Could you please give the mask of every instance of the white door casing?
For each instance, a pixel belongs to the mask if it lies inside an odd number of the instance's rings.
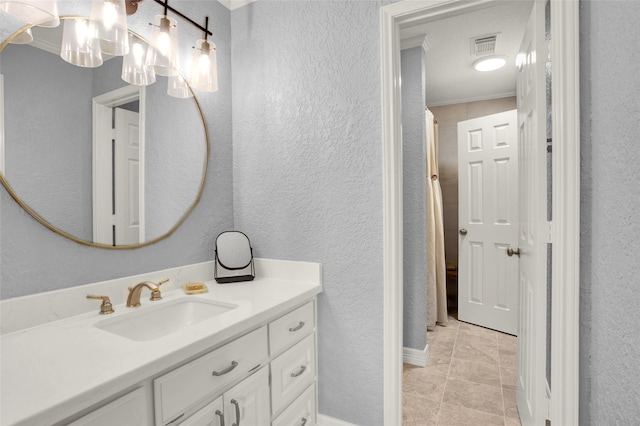
[[[546,87],[545,66],[548,56],[548,47],[545,38],[545,3],[535,1],[518,55],[519,61],[517,80],[518,130],[520,164],[519,195],[520,224],[518,242],[519,257],[520,315],[518,330],[518,352],[517,393],[518,409],[523,426],[544,425],[548,412],[546,393],[546,325],[547,245],[549,237],[549,228],[547,220],[546,109]]]
[[[551,43],[551,57],[554,65],[553,76],[552,112],[554,145],[553,156],[553,282],[562,284],[553,286],[552,345],[551,351],[553,391],[551,395],[551,421],[564,426],[578,425],[578,404],[579,388],[578,367],[579,295],[580,147],[579,74],[579,0],[551,0],[551,24],[553,36]],[[381,7],[381,68],[383,184],[383,325],[384,425],[402,424],[402,320],[403,287],[402,270],[402,160],[400,66],[400,44],[403,28],[409,25],[459,14],[493,3],[486,0],[431,0],[427,1],[402,1]]]
[[[140,197],[141,193],[140,186],[140,154],[139,131],[139,113],[119,108],[115,108],[114,151],[114,211],[115,245],[132,245],[140,242]]]
[[[458,123],[459,239],[458,308],[458,319],[510,334],[517,334],[518,274],[518,264],[516,260],[507,256],[507,248],[516,245],[518,236],[518,154],[517,111],[513,110]]]

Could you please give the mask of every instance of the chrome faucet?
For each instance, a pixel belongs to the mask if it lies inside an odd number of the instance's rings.
[[[146,281],[139,283],[133,287],[129,287],[129,294],[127,300],[126,307],[136,307],[141,305],[140,301],[140,297],[142,289],[146,287],[151,291],[151,295],[150,300],[153,301],[161,300],[162,298],[160,291],[159,286],[170,280],[166,279],[161,281],[156,284],[150,281]]]

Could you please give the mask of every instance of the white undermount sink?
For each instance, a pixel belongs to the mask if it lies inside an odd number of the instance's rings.
[[[120,316],[99,321],[93,326],[106,331],[136,341],[147,341],[156,339],[189,327],[202,321],[216,317],[237,307],[237,305],[203,299],[189,298],[182,298],[177,300],[163,303],[158,306],[153,306],[137,308],[124,308],[132,311]]]

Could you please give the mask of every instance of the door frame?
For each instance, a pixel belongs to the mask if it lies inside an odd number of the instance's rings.
[[[92,133],[92,180],[93,242],[102,244],[109,239],[113,242],[112,231],[112,216],[111,212],[113,188],[112,177],[112,108],[137,100],[139,101],[139,135],[140,157],[140,230],[139,241],[144,242],[145,219],[144,180],[145,161],[145,130],[146,92],[145,87],[129,85],[92,98]]]
[[[552,115],[554,148],[552,154],[553,169],[552,206],[552,337],[551,359],[553,387],[551,397],[550,417],[553,424],[578,425],[579,373],[578,367],[579,355],[579,298],[580,154],[579,67],[579,0],[551,0],[551,58],[553,65]],[[383,334],[384,425],[402,424],[403,252],[403,199],[401,115],[400,57],[401,27],[414,23],[436,20],[490,6],[497,2],[490,0],[439,0],[405,1],[381,7],[381,65],[383,188]]]

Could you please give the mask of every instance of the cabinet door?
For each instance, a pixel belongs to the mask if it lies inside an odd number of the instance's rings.
[[[223,397],[221,396],[214,401],[194,414],[181,424],[183,426],[225,426],[223,411],[224,413]]]
[[[224,394],[224,404],[225,420],[227,425],[240,426],[262,426],[270,424],[270,412],[268,368],[264,367],[259,371],[234,387]]]

